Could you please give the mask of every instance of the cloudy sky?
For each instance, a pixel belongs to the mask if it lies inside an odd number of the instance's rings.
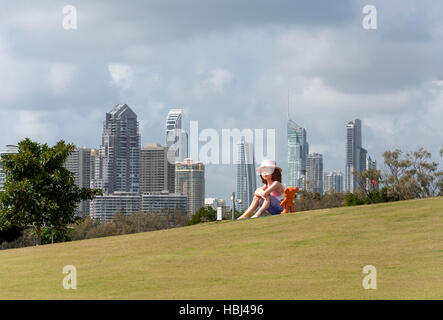
[[[52,144],[61,139],[80,146],[99,147],[105,113],[118,103],[126,103],[138,114],[143,144],[156,142],[163,143],[165,119],[169,108],[183,108],[185,113],[185,127],[192,120],[198,120],[200,130],[211,127],[221,134],[223,128],[276,129],[276,161],[287,172],[286,133],[286,119],[289,89],[291,118],[307,129],[311,152],[323,153],[325,171],[344,171],[346,122],[358,118],[363,121],[363,145],[381,166],[383,150],[397,148],[412,150],[423,146],[436,156],[443,141],[443,2],[418,0],[360,1],[229,0],[87,1],[12,1],[0,0],[0,146],[15,144],[24,137]],[[236,186],[234,165],[208,165],[206,175],[206,197],[215,196],[227,199]],[[362,27],[363,7],[369,3],[377,8],[377,30],[367,30]],[[63,29],[63,7],[69,4],[77,9],[77,30]]]

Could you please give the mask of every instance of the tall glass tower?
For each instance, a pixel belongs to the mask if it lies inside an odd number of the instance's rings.
[[[359,182],[356,173],[365,170],[365,166],[367,151],[362,148],[362,131],[361,127],[362,125],[360,119],[356,119],[355,121],[350,121],[347,125],[346,159],[345,170],[345,188],[346,192],[353,192],[357,190],[359,186]]]
[[[256,190],[256,178],[254,152],[253,144],[247,143],[243,140],[238,144],[237,179],[237,193],[236,198],[243,200],[238,206],[239,210],[246,210],[252,202],[255,190]]]
[[[184,161],[184,159],[188,158],[188,137],[187,133],[183,130],[182,123],[183,111],[180,109],[171,109],[168,113],[166,121],[166,145],[168,148],[174,145],[175,151],[175,161],[180,162]]]
[[[309,145],[307,141],[307,134],[305,129],[297,124],[292,120],[288,119],[287,127],[288,149],[288,171],[287,186],[295,187],[296,186],[300,188],[304,190],[306,178],[306,167],[307,159],[309,152]]]
[[[307,170],[306,177],[307,183],[306,183],[308,191],[315,193],[323,194],[323,155],[318,153],[308,154],[307,166]]]

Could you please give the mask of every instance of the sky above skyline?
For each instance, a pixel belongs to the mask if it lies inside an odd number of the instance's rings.
[[[323,153],[325,171],[344,171],[346,124],[357,117],[362,120],[363,145],[382,169],[382,152],[389,149],[415,150],[422,145],[438,159],[438,151],[443,142],[442,117],[443,109],[443,3],[434,1],[391,0],[387,1],[273,1],[190,0],[146,1],[20,1],[9,2],[1,0],[0,22],[0,145],[13,144],[26,137],[52,145],[61,139],[84,147],[99,148],[101,140],[104,117],[116,104],[127,103],[137,114],[143,143],[165,143],[165,121],[169,109],[183,108],[185,129],[191,120],[198,120],[200,129],[213,128],[220,134],[222,129],[276,129],[276,162],[287,174],[287,149],[286,126],[289,89],[290,101],[290,118],[306,129],[311,152]],[[227,199],[236,188],[236,165],[208,165],[206,169],[206,197],[219,197]],[[65,30],[62,25],[63,17],[62,8],[68,4],[76,6],[78,22],[76,30]],[[364,30],[362,7],[372,3],[377,9],[377,30]]]

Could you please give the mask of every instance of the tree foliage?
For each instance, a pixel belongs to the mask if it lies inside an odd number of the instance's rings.
[[[352,193],[347,193],[344,195],[343,206],[353,206],[357,205],[370,204],[386,202],[390,201],[388,197],[388,187],[384,187],[380,189],[374,189],[367,192],[361,189],[359,191]]]
[[[150,213],[138,212],[131,215],[115,214],[113,220],[101,223],[88,217],[78,222],[73,226],[73,230],[71,234],[72,240],[79,240],[102,237],[119,235],[135,233],[152,231],[178,227],[185,226],[189,220],[186,212],[182,210],[164,209],[163,211]]]
[[[442,189],[442,182],[443,172],[438,169],[438,163],[431,161],[431,154],[423,148],[421,148],[414,152],[404,152],[400,150],[386,151],[383,155],[386,166],[388,170],[385,174],[385,183],[388,189],[388,197],[392,200],[403,200],[417,198],[422,198],[436,196]]]
[[[378,189],[378,187],[382,181],[382,173],[381,171],[374,168],[370,168],[361,172],[357,172],[357,175],[359,183],[359,189],[367,196],[369,196],[369,193],[374,190]]]
[[[338,207],[342,206],[343,200],[343,193],[337,193],[332,190],[332,191],[322,195],[318,193],[313,193],[305,190],[301,190],[297,195],[294,204],[294,212],[320,209]]]
[[[35,231],[37,245],[42,244],[42,229],[47,228],[49,232],[66,234],[68,225],[76,221],[75,210],[80,200],[91,200],[94,196],[102,194],[102,190],[94,190],[87,188],[80,188],[75,184],[73,174],[63,166],[68,156],[75,149],[74,145],[59,141],[54,147],[50,147],[46,144],[40,144],[29,139],[25,139],[19,143],[19,149],[17,154],[7,154],[2,157],[2,167],[6,175],[6,181],[4,187],[4,192],[0,193],[0,230],[7,229],[13,226],[24,228],[31,225]]]
[[[188,223],[188,225],[192,225],[204,222],[216,221],[217,213],[212,207],[206,206],[204,206],[194,213],[191,219]]]

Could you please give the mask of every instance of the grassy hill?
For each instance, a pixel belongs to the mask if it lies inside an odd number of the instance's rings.
[[[0,251],[0,299],[406,299],[443,299],[443,198],[436,198],[366,206],[320,210],[241,221],[203,224],[189,227],[35,247]],[[361,286],[364,275],[361,271],[366,264],[377,267],[377,290],[366,290]],[[65,265],[74,265],[77,270],[77,290],[65,290],[62,286],[63,275],[62,270]]]

